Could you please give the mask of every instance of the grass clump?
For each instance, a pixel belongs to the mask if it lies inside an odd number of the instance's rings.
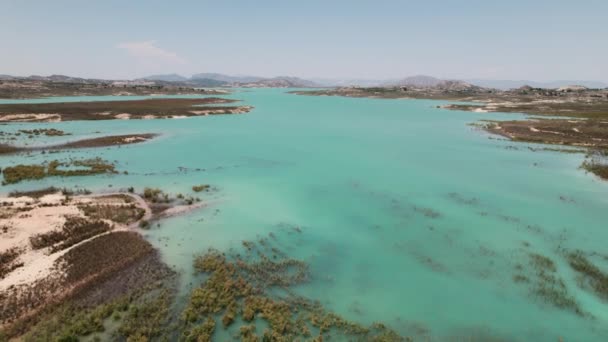
[[[139,223],[139,227],[142,229],[147,229],[151,226],[150,225],[149,221],[145,220],[143,220]]]
[[[144,190],[143,197],[148,201],[154,203],[166,203],[170,202],[170,200],[169,195],[165,193],[160,189],[156,188],[152,188],[146,187]]]
[[[0,253],[0,279],[4,278],[7,274],[11,272],[15,269],[24,265],[22,264],[24,263],[16,262],[19,256],[21,255],[22,251],[19,247],[13,247],[1,252]]]

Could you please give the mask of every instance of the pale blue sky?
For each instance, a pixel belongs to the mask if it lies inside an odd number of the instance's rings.
[[[416,74],[427,74],[446,78],[530,79],[534,80],[579,79],[608,81],[608,0],[551,1],[537,0],[484,1],[480,0],[382,1],[317,1],[252,1],[134,1],[0,0],[0,73],[17,75],[54,74],[107,78],[133,78],[151,74],[176,72],[187,75],[200,72],[214,72],[268,76],[279,75],[336,78],[393,78]]]

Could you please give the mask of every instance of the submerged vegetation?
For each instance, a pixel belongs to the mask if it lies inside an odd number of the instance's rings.
[[[608,273],[601,270],[597,266],[590,262],[588,258],[584,255],[582,251],[576,251],[568,254],[567,257],[570,267],[580,274],[578,281],[579,285],[583,288],[591,288],[596,295],[605,300],[608,300]]]
[[[196,185],[192,187],[192,190],[195,192],[209,191],[211,190],[211,186],[207,184],[202,184],[200,185]]]
[[[148,141],[159,135],[156,134],[128,134],[126,135],[106,136],[80,140],[59,144],[45,146],[27,147],[20,147],[3,144],[0,144],[0,154],[10,154],[41,151],[43,154],[47,152],[52,153],[61,150],[71,149],[92,148],[127,145],[134,144]]]
[[[213,249],[195,259],[194,268],[207,276],[201,285],[192,291],[189,302],[181,316],[181,332],[183,340],[192,341],[209,340],[218,329],[216,320],[220,320],[223,330],[230,329],[236,321],[240,325],[235,335],[245,341],[291,341],[301,339],[310,339],[321,341],[325,338],[350,338],[373,341],[404,341],[405,339],[383,324],[377,322],[368,327],[347,320],[336,314],[326,311],[320,303],[295,295],[289,288],[307,281],[309,277],[308,267],[303,261],[279,257],[276,252],[270,260],[263,252],[264,249],[275,249],[266,242],[258,248],[253,242],[243,242],[248,251],[246,256],[236,255],[225,255]],[[267,328],[262,331],[256,331],[262,321]]]
[[[3,169],[4,180],[2,184],[4,185],[17,183],[26,180],[35,180],[53,176],[59,176],[66,177],[91,175],[107,173],[116,173],[114,164],[106,161],[100,158],[91,158],[93,159],[73,160],[66,162],[62,162],[54,160],[47,164],[33,165],[19,165],[7,167]]]
[[[587,171],[592,173],[604,180],[608,180],[608,149],[594,149],[587,153],[587,158],[580,167]]]
[[[521,283],[529,285],[531,294],[537,297],[547,303],[559,308],[571,311],[581,316],[585,316],[586,314],[575,299],[570,293],[564,281],[559,275],[555,262],[549,258],[543,255],[535,253],[529,253],[529,276],[523,273],[524,270],[522,264],[517,267],[519,272],[513,276],[513,281],[517,283]]]

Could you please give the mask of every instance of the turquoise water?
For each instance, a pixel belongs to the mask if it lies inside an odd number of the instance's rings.
[[[0,127],[3,131],[30,128],[58,128],[75,135],[44,139],[56,142],[107,134],[162,133],[161,138],[141,144],[92,150],[69,151],[51,155],[33,154],[0,158],[1,167],[52,159],[99,156],[117,162],[117,168],[130,174],[75,178],[57,178],[2,187],[1,192],[52,185],[112,191],[132,186],[140,190],[145,186],[159,187],[168,192],[190,194],[192,185],[207,183],[218,187],[220,192],[202,196],[209,206],[187,215],[164,220],[159,227],[148,232],[147,238],[159,248],[168,263],[183,272],[184,290],[190,285],[192,256],[211,247],[222,250],[241,248],[241,241],[276,235],[282,249],[312,265],[312,282],[296,289],[299,293],[321,301],[326,307],[362,324],[380,320],[405,335],[437,339],[502,337],[509,340],[542,341],[592,341],[608,339],[608,314],[606,303],[590,291],[580,288],[562,253],[562,249],[605,253],[608,185],[578,169],[584,157],[580,154],[529,151],[526,144],[517,144],[492,137],[466,124],[482,119],[517,118],[516,114],[489,114],[449,111],[436,108],[443,102],[420,100],[391,100],[296,96],[278,88],[238,92],[230,96],[256,108],[250,114],[163,120],[125,120],[39,124],[13,124]],[[529,252],[551,257],[569,292],[588,315],[584,317],[555,307],[530,293],[531,284],[514,283],[517,265],[529,265]],[[602,269],[608,270],[607,260],[593,259]]]

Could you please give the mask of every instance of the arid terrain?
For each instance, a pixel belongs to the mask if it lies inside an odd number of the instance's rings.
[[[16,99],[29,98],[40,98],[56,96],[103,96],[112,95],[116,96],[137,95],[181,95],[186,94],[209,95],[216,95],[227,94],[228,92],[224,90],[214,89],[207,89],[184,85],[177,85],[169,82],[151,81],[120,81],[85,79],[57,75],[46,77],[29,77],[0,79],[0,98]]]
[[[126,308],[137,306],[140,296],[146,294],[146,298],[157,298],[160,288],[164,294],[171,289],[173,273],[160,259],[155,249],[141,237],[140,233],[149,227],[151,221],[167,216],[186,212],[204,205],[198,198],[190,197],[171,198],[158,189],[144,189],[143,193],[137,194],[130,189],[115,193],[93,194],[85,190],[70,191],[66,189],[48,188],[34,191],[12,192],[8,197],[0,198],[0,251],[0,326],[5,328],[3,337],[16,337],[36,326],[27,338],[38,340],[45,338],[31,336],[48,330],[54,337],[69,333],[44,326],[45,317],[60,317],[79,320],[62,310],[73,306],[85,314],[91,310],[101,310],[122,311],[114,306],[119,302]],[[96,332],[101,322],[96,322],[92,329]],[[134,334],[122,332],[128,337]]]

